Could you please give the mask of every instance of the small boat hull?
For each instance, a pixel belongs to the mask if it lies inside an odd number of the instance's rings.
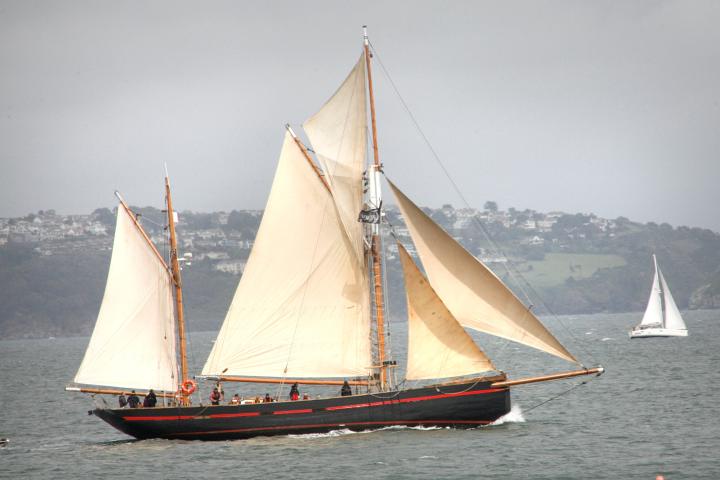
[[[630,339],[641,338],[664,337],[684,337],[688,336],[688,331],[685,329],[670,329],[659,327],[650,327],[652,328],[634,329],[629,332]]]
[[[357,431],[398,425],[405,426],[472,428],[489,424],[511,411],[509,388],[492,388],[489,381],[425,387],[406,390],[320,399],[238,405],[105,409],[95,409],[93,413],[122,432],[139,439],[157,438],[197,440],[224,440],[276,435],[322,433],[342,429]]]

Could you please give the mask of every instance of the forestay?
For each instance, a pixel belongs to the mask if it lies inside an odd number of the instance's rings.
[[[454,377],[487,371],[496,370],[491,361],[480,349],[444,305],[427,281],[403,246],[398,242],[398,249],[404,275],[408,309],[408,353],[406,379],[413,380]]]
[[[176,391],[178,387],[177,375],[176,342],[171,276],[165,264],[145,238],[122,203],[118,208],[116,228],[111,261],[104,296],[95,327],[83,360],[74,379],[75,384],[108,386],[126,389],[153,389],[161,391]]]
[[[543,325],[539,320],[502,282],[496,275],[459,244],[431,219],[393,184],[389,182],[431,284],[437,294],[461,325],[530,346],[572,362],[578,363],[575,359]]]
[[[228,312],[202,374],[283,377],[343,377],[368,375],[371,367],[369,293],[367,274],[363,264],[359,261],[338,217],[332,197],[289,134],[287,133],[269,198],[252,252]]]

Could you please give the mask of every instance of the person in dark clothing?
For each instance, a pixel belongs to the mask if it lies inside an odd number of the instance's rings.
[[[298,385],[299,384],[295,383],[291,386],[290,393],[290,399],[294,401],[299,399],[299,394]]]
[[[120,396],[118,398],[119,407],[122,408],[124,408],[127,404],[127,399],[123,391]]]
[[[212,405],[219,405],[222,397],[217,387],[216,387],[210,395],[209,399],[210,399]]]
[[[224,390],[222,386],[221,382],[217,382],[215,387],[216,387],[220,395],[220,400],[223,401],[224,401],[225,397],[224,396]]]
[[[147,408],[155,407],[157,402],[157,399],[153,389],[150,389],[143,402],[143,407],[149,407]]]
[[[350,386],[347,381],[348,380],[345,380],[341,388],[341,396],[348,396],[352,395],[352,391]]]
[[[266,393],[266,394],[263,401],[266,403],[268,403],[272,402],[272,398],[270,397],[268,393]]]
[[[130,408],[137,408],[140,404],[140,400],[138,396],[136,394],[135,390],[132,390],[131,394],[127,399],[127,403]]]

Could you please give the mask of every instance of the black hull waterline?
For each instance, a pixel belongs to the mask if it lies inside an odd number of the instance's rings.
[[[474,382],[426,387],[390,392],[321,399],[238,405],[105,409],[95,409],[93,413],[120,431],[139,439],[156,438],[198,440],[219,440],[242,439],[258,436],[321,433],[342,429],[357,431],[393,426],[407,426],[471,428],[489,424],[511,411],[509,388],[492,388],[489,382]]]

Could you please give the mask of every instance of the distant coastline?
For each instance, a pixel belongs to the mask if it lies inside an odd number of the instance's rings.
[[[501,210],[495,202],[487,202],[484,209],[454,208],[450,205],[425,210],[478,258],[485,263],[539,313],[574,314],[643,311],[652,276],[651,253],[657,253],[680,309],[720,308],[720,234],[707,229],[634,222],[626,218],[606,219],[588,214],[509,209]],[[112,245],[114,212],[102,207],[87,215],[60,215],[49,209],[22,217],[0,219],[0,331],[0,338],[42,338],[90,334],[103,293]],[[258,209],[214,213],[181,212],[178,227],[181,255],[184,261],[185,302],[191,330],[217,330],[229,304],[252,247],[263,212]],[[392,317],[401,319],[405,314],[404,298],[400,293],[400,270],[393,241],[387,239],[387,275]],[[133,208],[162,254],[167,251],[162,212],[152,207]],[[386,214],[396,233],[412,253],[413,249],[399,212],[390,205]]]

